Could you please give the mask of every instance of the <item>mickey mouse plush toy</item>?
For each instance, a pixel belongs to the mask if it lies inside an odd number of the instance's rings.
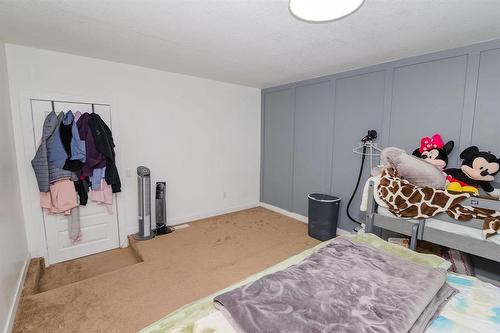
[[[436,134],[431,137],[433,138],[426,137],[422,138],[420,143],[420,147],[415,150],[412,154],[415,156],[425,160],[427,162],[436,166],[441,170],[445,169],[447,165],[448,161],[448,156],[454,148],[454,141],[450,141],[445,144],[439,134]]]
[[[494,180],[494,176],[499,172],[500,166],[500,160],[494,155],[489,152],[482,152],[475,146],[471,146],[463,151],[460,155],[460,158],[463,159],[462,165],[460,169],[456,168],[444,170],[448,177],[449,183],[447,187],[447,191],[458,192],[468,192],[476,195],[479,194],[479,187],[481,187],[487,194],[495,196],[500,196],[500,189],[496,189],[489,183]]]

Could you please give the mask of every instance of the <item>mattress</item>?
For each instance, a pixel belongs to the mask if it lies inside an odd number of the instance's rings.
[[[434,218],[430,218],[425,220],[425,228],[431,228],[440,230],[459,235],[468,237],[479,240],[484,240],[483,234],[482,230],[468,227],[466,225],[467,222],[463,222],[464,224],[463,226],[459,224],[444,221]],[[391,217],[396,217],[388,209],[378,206],[378,214]],[[500,236],[499,234],[491,236],[486,240],[500,245]]]

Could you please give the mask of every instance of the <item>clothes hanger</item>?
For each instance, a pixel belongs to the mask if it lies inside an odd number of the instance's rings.
[[[52,112],[55,112],[55,102],[53,101],[51,101]],[[64,111],[60,111],[65,115],[66,113]],[[71,111],[70,109],[69,111]]]
[[[93,115],[95,113],[94,104],[93,103],[91,105]]]
[[[379,156],[382,151],[377,145],[377,143],[376,143],[371,140],[367,140],[362,142],[359,146],[353,149],[353,153],[364,156],[369,156],[370,160],[370,170],[372,170],[374,165],[373,161],[373,157],[375,156]]]
[[[375,142],[371,141],[365,141],[360,145],[353,149],[353,153],[355,153],[359,155],[372,156],[379,156],[381,151],[382,151]],[[368,151],[364,152],[363,151],[364,146],[365,147],[366,147]]]

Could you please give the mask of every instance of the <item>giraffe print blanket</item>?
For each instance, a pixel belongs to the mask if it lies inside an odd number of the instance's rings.
[[[382,172],[377,190],[378,197],[388,205],[388,209],[395,215],[402,218],[429,218],[444,213],[459,221],[468,221],[474,218],[483,220],[483,235],[486,238],[500,232],[500,212],[494,210],[468,206],[459,204],[464,200],[471,196],[467,193],[453,194],[446,191],[429,187],[422,187],[414,185],[400,176],[394,168],[386,168]]]

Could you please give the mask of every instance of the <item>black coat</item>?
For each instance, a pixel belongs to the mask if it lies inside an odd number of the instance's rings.
[[[112,193],[121,192],[121,182],[115,162],[115,153],[114,149],[115,145],[113,139],[111,131],[109,128],[97,113],[91,113],[89,116],[89,124],[95,143],[96,149],[106,157],[105,181],[112,187]]]

